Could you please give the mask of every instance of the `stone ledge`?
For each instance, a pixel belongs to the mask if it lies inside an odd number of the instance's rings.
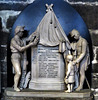
[[[95,92],[94,95],[94,100],[98,100],[98,92]]]
[[[60,97],[65,98],[88,98],[92,97],[92,92],[89,90],[88,89],[82,90],[78,92],[66,93],[63,91],[38,91],[27,89],[22,90],[21,92],[17,92],[15,91],[11,88],[7,88],[6,90],[5,88],[5,95],[9,97],[30,97],[43,98],[43,97],[46,98],[62,98]]]

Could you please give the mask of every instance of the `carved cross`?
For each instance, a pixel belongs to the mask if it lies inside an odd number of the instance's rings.
[[[53,8],[53,4],[50,5],[46,4],[47,10],[46,8],[46,12],[53,11],[52,6]]]

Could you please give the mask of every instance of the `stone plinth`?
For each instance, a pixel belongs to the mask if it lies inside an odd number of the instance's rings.
[[[94,100],[98,100],[98,91],[94,93]]]
[[[31,63],[32,61],[31,70],[31,80],[29,86],[30,89],[41,90],[64,90],[64,81],[65,71],[64,62],[63,55],[62,55],[57,51],[59,50],[58,46],[52,47],[48,47],[40,45],[37,46],[39,47],[32,48],[31,53]]]
[[[26,89],[20,92],[16,92],[11,88],[7,88],[5,91],[5,96],[4,97],[5,99],[3,100],[93,100],[92,96],[92,92],[89,90],[83,90],[79,92],[66,93],[63,91],[59,92],[61,91],[40,91],[34,90]]]

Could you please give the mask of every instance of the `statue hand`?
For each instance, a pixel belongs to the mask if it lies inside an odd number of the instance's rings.
[[[69,79],[65,78],[65,83],[68,84],[68,80]]]
[[[36,37],[34,41],[34,45],[37,45],[39,41],[39,38]]]
[[[29,43],[31,45],[29,46],[33,46],[37,45],[38,41],[36,38],[34,41]]]
[[[34,46],[34,43],[32,42],[29,43],[30,46]]]

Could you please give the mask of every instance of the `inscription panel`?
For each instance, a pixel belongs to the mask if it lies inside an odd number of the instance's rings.
[[[37,59],[39,71],[39,78],[57,78],[58,77],[58,73],[60,64],[60,54],[58,52],[58,46],[56,47],[47,47],[40,45],[38,47],[38,51],[37,49],[38,53]]]

